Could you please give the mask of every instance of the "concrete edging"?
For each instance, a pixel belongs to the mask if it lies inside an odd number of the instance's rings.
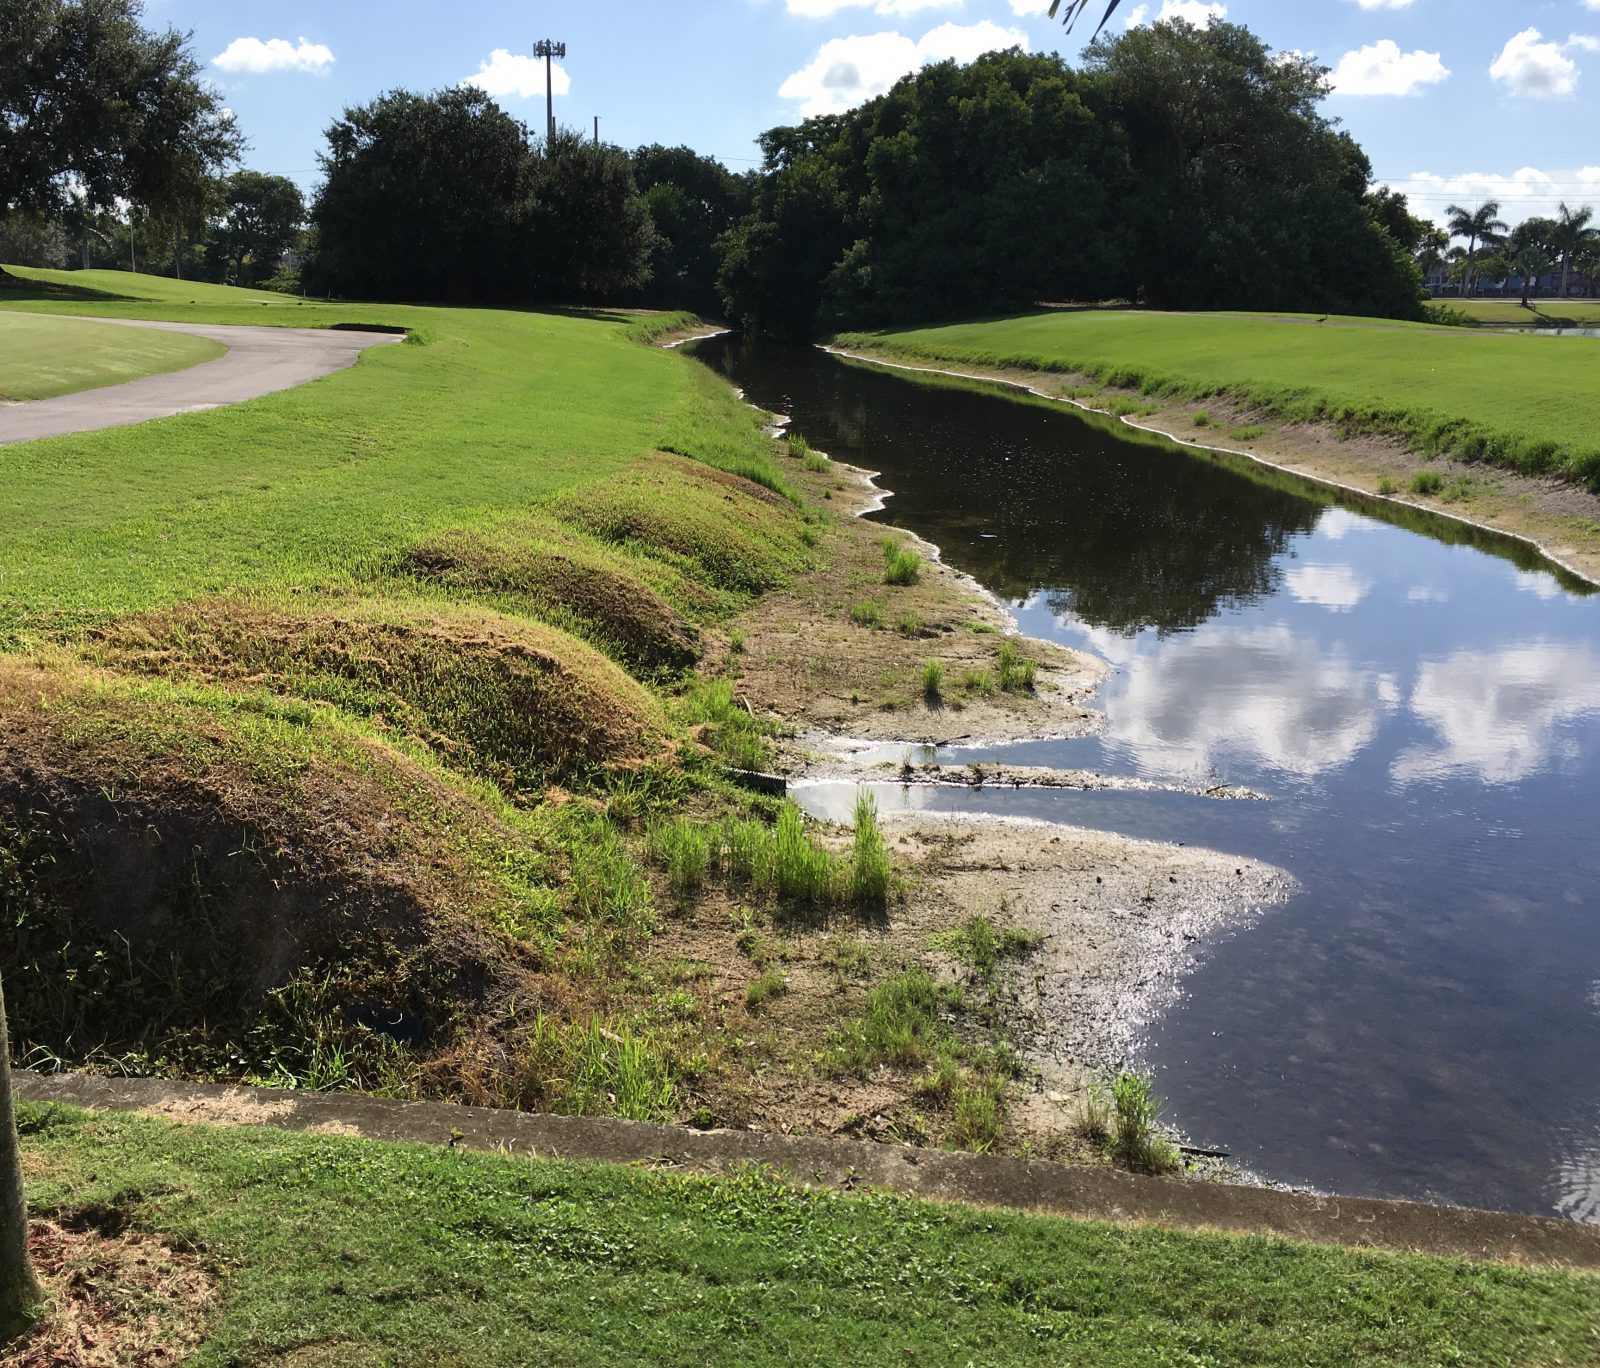
[[[837,1190],[878,1189],[930,1201],[1012,1209],[1072,1218],[1255,1235],[1434,1256],[1600,1271],[1600,1225],[1393,1201],[1345,1198],[1181,1179],[1141,1177],[1107,1169],[818,1137],[735,1131],[703,1131],[639,1122],[511,1112],[434,1102],[402,1102],[358,1096],[75,1074],[45,1075],[20,1070],[15,1073],[15,1094],[21,1100],[216,1124],[259,1125],[285,1130],[581,1161],[680,1168],[710,1174],[748,1163],[768,1166],[807,1186]]]

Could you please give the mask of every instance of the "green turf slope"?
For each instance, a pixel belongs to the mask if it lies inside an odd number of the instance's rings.
[[[149,375],[180,370],[223,355],[226,349],[218,343],[189,335],[6,312],[0,314],[0,399],[15,402],[42,399],[117,384]]]
[[[1320,419],[1345,431],[1396,435],[1421,450],[1495,462],[1530,473],[1555,473],[1600,488],[1600,396],[1594,385],[1600,341],[1564,340],[1350,319],[1215,314],[1211,315],[1104,310],[1040,313],[973,323],[844,335],[840,343],[867,345],[897,357],[1086,374],[1099,382],[1182,398],[1235,397],[1288,421]]]

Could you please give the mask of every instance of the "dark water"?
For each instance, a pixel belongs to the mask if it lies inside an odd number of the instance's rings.
[[[1274,1179],[1354,1194],[1410,1197],[1600,1220],[1600,849],[1593,838],[1600,777],[1600,602],[1581,584],[1510,541],[1277,475],[1243,460],[1203,457],[1042,401],[997,397],[993,386],[913,380],[804,349],[761,347],[733,338],[700,345],[698,354],[832,455],[879,470],[891,497],[880,518],[917,531],[1013,606],[1024,630],[1098,653],[1116,667],[1097,699],[1109,722],[1103,737],[963,753],[1169,779],[1219,779],[1271,792],[1273,804],[1222,803],[1171,795],[915,791],[919,806],[999,811],[1211,846],[1285,866],[1305,892],[1209,950],[1140,1049],[1181,1128]]]

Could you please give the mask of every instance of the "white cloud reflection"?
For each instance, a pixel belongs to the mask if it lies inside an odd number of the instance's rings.
[[[1412,711],[1435,730],[1436,743],[1412,746],[1395,759],[1392,777],[1403,783],[1469,773],[1490,784],[1512,784],[1547,768],[1556,754],[1559,726],[1583,716],[1600,713],[1600,658],[1590,646],[1567,643],[1529,643],[1497,652],[1462,652],[1423,665],[1410,700]]]
[[[1344,765],[1372,740],[1383,717],[1397,707],[1401,691],[1391,676],[1355,666],[1340,647],[1326,649],[1280,625],[1266,628],[1226,628],[1164,643],[1128,674],[1126,687],[1109,712],[1111,736],[1134,751],[1145,773],[1188,774],[1223,771],[1223,756],[1251,756],[1264,767],[1305,778]]]
[[[1290,569],[1285,576],[1286,587],[1297,601],[1324,607],[1336,612],[1348,612],[1358,605],[1371,590],[1372,584],[1348,565],[1307,564]]]

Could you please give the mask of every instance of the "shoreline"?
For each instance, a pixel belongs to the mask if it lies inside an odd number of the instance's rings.
[[[1600,589],[1600,530],[1585,530],[1582,540],[1574,540],[1574,528],[1562,527],[1556,516],[1527,508],[1537,492],[1558,493],[1565,502],[1589,501],[1594,522],[1600,529],[1600,498],[1573,486],[1526,476],[1502,468],[1472,465],[1441,456],[1428,463],[1430,470],[1492,479],[1496,483],[1488,493],[1496,508],[1481,518],[1470,517],[1439,501],[1428,502],[1378,490],[1379,480],[1389,473],[1385,467],[1419,462],[1395,442],[1367,437],[1344,439],[1317,425],[1295,425],[1271,434],[1298,429],[1317,450],[1290,450],[1267,439],[1243,447],[1204,442],[1174,430],[1176,418],[1191,415],[1202,406],[1190,404],[1165,405],[1159,414],[1138,418],[1039,387],[1047,375],[1062,383],[1088,379],[1073,372],[975,367],[962,369],[951,363],[917,364],[876,353],[820,343],[819,348],[830,355],[888,369],[989,383],[1018,389],[1039,398],[1116,421],[1134,430],[1165,438],[1184,448],[1238,458],[1333,489],[1429,514],[1521,543],[1572,577]],[[1250,410],[1240,407],[1236,415],[1241,423],[1247,422]],[[1331,446],[1344,460],[1330,460],[1326,448]],[[1217,401],[1206,401],[1211,411],[1225,406]]]

